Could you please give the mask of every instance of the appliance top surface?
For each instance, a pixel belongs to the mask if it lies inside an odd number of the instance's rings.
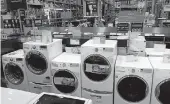
[[[20,50],[17,50],[13,52],[8,53],[2,56],[5,57],[18,58],[24,58],[24,53],[23,49],[18,49]]]
[[[94,44],[93,40],[91,40],[93,39],[89,40],[81,46],[95,47],[106,47],[110,48],[117,47],[117,41],[115,40],[107,40],[106,39],[105,44]]]
[[[68,53],[65,52],[63,53],[52,60],[52,62],[58,62],[71,63],[81,63],[81,55],[80,54],[76,54]]]
[[[138,37],[133,40],[143,41],[147,41],[146,40],[144,36],[138,36]]]
[[[145,68],[148,69],[146,68],[152,69],[152,65],[150,63],[149,59],[146,57],[142,57],[138,56],[138,60],[137,61],[133,61],[131,62],[127,61],[127,58],[130,58],[127,56],[120,56],[120,55],[117,57],[116,66],[125,67],[141,68]]]
[[[47,93],[44,92],[40,94],[34,99],[30,102],[28,103],[31,104],[88,104],[86,103],[90,100],[88,99],[83,98],[72,96],[60,94],[48,93]]]
[[[2,97],[2,101],[1,99],[2,104],[27,104],[37,96],[37,94],[32,93],[19,90],[7,88],[0,87],[1,91],[1,93],[3,96]]]
[[[164,63],[163,61],[163,57],[149,57],[149,59],[154,69],[163,69],[170,70],[170,63]]]
[[[159,55],[163,56],[164,53],[166,53],[170,52],[170,49],[165,49],[165,51],[157,51],[153,48],[147,48],[145,49],[146,53],[146,54],[151,55]]]
[[[36,42],[30,41],[23,44],[37,45],[49,45],[54,43],[58,41],[61,41],[63,39],[53,39],[53,42],[46,43],[40,42]]]

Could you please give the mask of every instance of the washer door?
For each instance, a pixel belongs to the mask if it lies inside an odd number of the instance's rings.
[[[41,53],[37,51],[31,51],[26,55],[25,59],[27,68],[33,73],[37,75],[39,75],[43,74],[47,71],[48,65],[48,63],[44,55]]]
[[[163,81],[156,87],[155,94],[155,95],[158,101],[162,103],[160,104],[169,104],[170,102],[170,98],[169,100],[170,94],[170,79],[168,79]]]
[[[53,80],[54,85],[58,91],[60,91],[62,93],[73,93],[75,90],[76,92],[76,90],[78,86],[78,80],[74,74],[68,70],[61,70],[57,71],[54,75]]]
[[[91,80],[93,81],[97,81],[97,82],[106,80],[109,76],[111,72],[111,65],[110,65],[108,60],[104,57],[100,55],[92,54],[94,55],[91,55],[84,60],[84,65],[83,63],[84,71],[85,75]]]
[[[126,76],[122,78],[119,82],[117,88],[119,95],[125,100],[129,102],[139,102],[141,101],[147,96],[149,88],[148,87],[147,83],[141,78],[137,76]]]
[[[19,68],[21,67],[16,64],[11,62],[7,64],[6,64],[4,72],[7,80],[11,83],[15,85],[18,85],[22,83],[24,79],[24,74],[21,68]]]

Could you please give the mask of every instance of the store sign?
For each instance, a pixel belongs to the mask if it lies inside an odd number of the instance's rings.
[[[142,32],[143,28],[143,23],[131,23],[131,31],[135,30],[138,31]]]
[[[35,27],[39,27],[42,26],[42,20],[40,19],[35,19],[34,21],[34,25]]]
[[[164,5],[164,11],[170,11],[170,5]]]
[[[22,9],[26,9],[27,8],[26,1],[27,0],[7,0],[7,5],[8,9],[13,10]]]
[[[97,15],[97,2],[95,1],[86,1],[86,12],[87,16],[93,16]]]
[[[128,32],[129,30],[129,23],[118,23],[117,26],[117,32]]]

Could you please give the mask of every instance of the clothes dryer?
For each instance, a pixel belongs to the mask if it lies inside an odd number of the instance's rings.
[[[61,54],[62,52],[62,40],[60,39],[55,39],[57,40],[52,40],[54,41],[50,43],[32,42],[32,41],[24,43],[23,46],[25,57],[25,65],[28,78],[28,81],[31,82],[39,83],[50,84],[52,83],[51,72],[50,68],[51,63],[50,63],[52,59]]]
[[[117,59],[115,69],[115,82],[114,93],[115,91],[114,98],[114,104],[150,104],[150,99],[152,84],[153,70],[148,58],[146,57],[138,57],[138,60],[136,61],[128,62],[127,60],[128,56],[118,56]]]
[[[89,40],[81,46],[81,57],[82,67],[81,71],[82,79],[82,97],[90,99],[92,99],[93,103],[96,104],[113,104],[113,84],[110,84],[114,82],[114,67],[117,55],[117,41],[115,40],[106,40],[104,44],[95,44],[94,45],[93,40]]]
[[[170,93],[170,63],[164,63],[163,61],[163,57],[149,57],[149,59],[154,69],[153,83],[152,92],[151,104],[169,104],[170,102],[170,97],[169,99]]]
[[[25,59],[24,63],[26,70],[28,78],[29,86],[29,88],[30,92],[37,93],[37,94],[43,92],[51,92],[52,88],[52,83],[51,66],[51,60],[53,59],[62,53],[62,40],[60,39],[56,39],[52,41],[54,42],[49,43],[35,42],[27,42],[23,44],[24,53],[25,55]]]
[[[80,54],[76,54],[68,53],[65,52],[63,53],[54,59],[52,61],[51,65],[52,79],[53,79],[52,83],[53,87],[52,92],[55,93],[60,93],[75,96],[81,97],[81,72],[80,74],[81,66],[81,56]]]
[[[16,89],[20,90],[29,91],[28,84],[28,82],[25,68],[24,67],[24,51],[21,49],[16,51],[3,55],[2,58],[3,67],[5,78],[7,81],[7,85],[9,88]]]

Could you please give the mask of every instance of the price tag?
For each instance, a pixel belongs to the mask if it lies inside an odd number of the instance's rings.
[[[157,51],[162,52],[160,51],[165,51],[166,47],[166,45],[164,44],[154,44],[154,50]]]
[[[70,44],[73,45],[80,45],[80,41],[77,39],[70,39]]]

